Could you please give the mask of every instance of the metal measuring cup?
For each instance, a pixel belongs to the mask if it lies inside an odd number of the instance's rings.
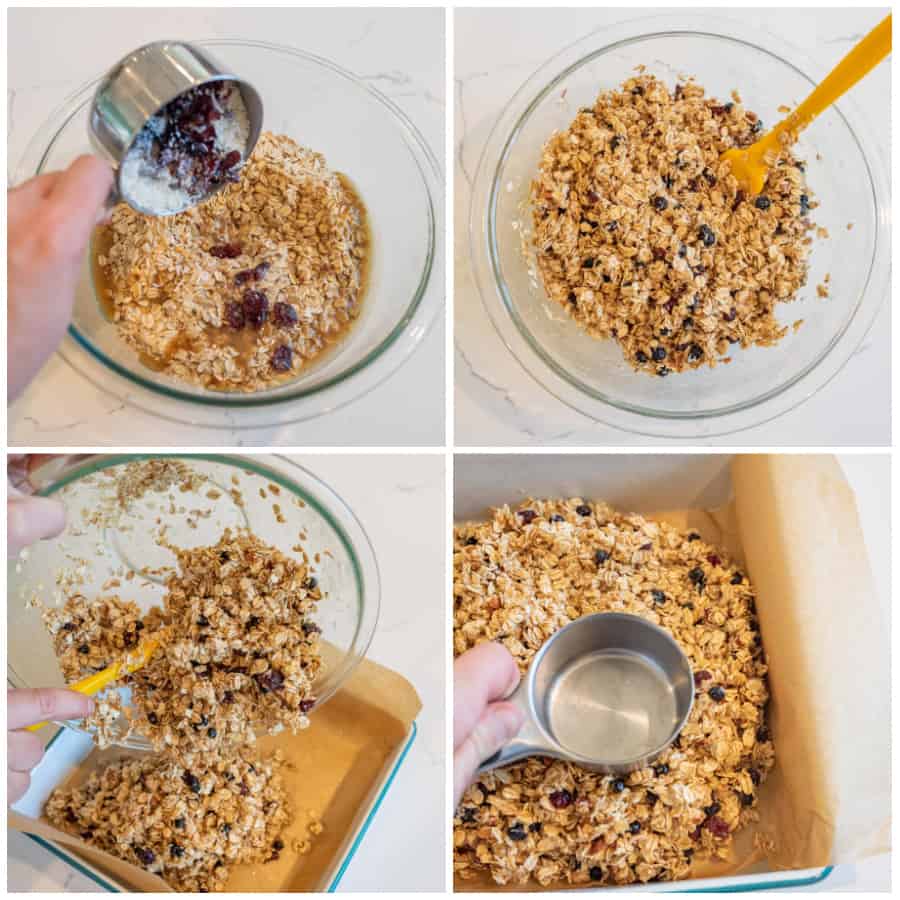
[[[150,215],[161,215],[159,211],[142,207],[123,190],[121,182],[121,164],[135,140],[150,119],[175,98],[201,85],[221,81],[235,82],[247,111],[249,126],[248,142],[242,157],[246,160],[256,145],[262,126],[263,107],[260,96],[252,85],[230,72],[206,51],[194,45],[178,41],[157,41],[141,47],[125,56],[101,80],[94,95],[89,118],[89,132],[92,144],[112,165],[116,172],[115,185],[107,201],[110,207],[123,200],[140,212]],[[206,195],[194,198],[179,210],[169,210],[165,214],[180,212],[202,201],[223,188],[222,184]]]
[[[623,613],[598,613],[579,618],[555,633],[541,648],[509,700],[525,712],[525,723],[516,737],[478,767],[480,773],[535,755],[564,759],[602,774],[626,774],[647,766],[673,743],[689,717],[695,696],[691,665],[678,644],[665,630],[640,617]]]

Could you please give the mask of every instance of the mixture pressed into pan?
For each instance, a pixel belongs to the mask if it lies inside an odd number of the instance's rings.
[[[694,858],[726,858],[735,832],[756,818],[756,792],[774,763],[774,750],[765,720],[766,668],[751,585],[745,574],[722,552],[694,533],[684,533],[667,524],[617,512],[605,504],[578,499],[529,501],[517,509],[499,508],[490,520],[456,527],[454,549],[454,651],[457,656],[482,641],[501,641],[525,672],[532,657],[552,634],[579,616],[615,610],[641,616],[669,631],[690,659],[697,693],[692,713],[676,742],[649,767],[622,777],[600,775],[565,761],[536,757],[484,774],[463,796],[454,821],[454,870],[464,880],[487,872],[498,884],[623,884],[688,878]]]
[[[328,169],[325,158],[284,136],[263,133],[237,181],[204,202],[177,215],[162,218],[143,215],[123,203],[114,208],[109,225],[101,226],[95,238],[94,276],[99,299],[123,338],[150,368],[210,389],[251,392],[276,385],[296,375],[341,339],[360,313],[369,256],[369,238],[365,208],[346,178]]]
[[[118,760],[91,774],[83,785],[75,789],[54,791],[44,810],[52,823],[97,847],[162,877],[169,885],[179,891],[200,892],[222,890],[235,863],[261,863],[277,857],[285,845],[279,836],[290,820],[290,809],[280,773],[284,763],[278,752],[265,760],[247,751],[220,761],[196,773],[160,755]]]
[[[90,721],[99,747],[121,742],[136,729],[150,741],[155,753],[102,765],[84,783],[55,790],[44,810],[51,824],[164,878],[174,889],[189,891],[221,890],[233,864],[276,860],[285,845],[280,835],[292,816],[279,774],[284,762],[278,753],[264,758],[253,748],[257,733],[305,729],[316,701],[312,687],[322,668],[319,628],[313,620],[323,595],[300,544],[294,548],[301,558],[291,558],[245,529],[225,530],[216,544],[183,549],[168,542],[165,525],[156,518],[155,541],[175,554],[175,565],[167,568],[161,604],[143,613],[135,603],[116,594],[70,593],[62,605],[43,609],[42,615],[67,682],[84,677],[134,653],[147,636],[158,638],[161,644],[144,668],[122,676],[118,684],[131,689],[131,704],[125,707],[115,689],[97,698]],[[156,492],[169,513],[190,516],[192,511],[172,503],[196,490],[219,493],[205,477],[177,459],[131,462],[107,488],[97,509],[83,511],[82,520],[115,527],[117,510],[126,513],[134,502]]]
[[[817,205],[804,181],[804,165],[784,142],[759,196],[745,193],[720,157],[727,149],[747,147],[761,137],[764,126],[756,114],[745,107],[736,91],[726,103],[706,96],[702,87],[691,80],[678,83],[672,92],[656,77],[645,74],[626,80],[619,90],[602,91],[593,106],[581,109],[567,129],[552,136],[542,150],[537,176],[531,185],[532,239],[538,273],[547,295],[593,337],[616,340],[632,368],[660,376],[729,361],[729,347],[774,346],[790,329],[775,316],[779,305],[794,300],[806,282],[813,224],[808,215]]]

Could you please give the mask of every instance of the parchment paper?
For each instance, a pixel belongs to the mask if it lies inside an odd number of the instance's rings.
[[[890,698],[889,623],[882,622],[854,499],[835,458],[825,455],[736,456],[731,467],[733,501],[713,511],[686,508],[643,514],[700,532],[705,540],[723,547],[745,566],[756,592],[761,633],[770,669],[770,723],[777,763],[759,793],[760,823],[737,834],[729,861],[694,864],[690,878],[725,877],[760,870],[806,869],[856,860],[890,850]],[[454,881],[456,891],[517,892],[568,889],[567,883],[500,887],[485,872],[481,878]],[[602,462],[594,462],[600,471],[582,470],[580,485],[569,493],[602,500]],[[619,493],[616,505],[624,511],[650,509],[646,492],[638,488],[634,507],[628,507]],[[524,494],[547,497],[540,484],[521,485]],[[578,480],[577,464],[569,456],[568,478]],[[646,457],[635,466],[640,472],[653,464]],[[667,479],[666,501],[678,489]],[[457,491],[466,473],[457,471]],[[621,473],[616,473],[616,490],[621,491]],[[692,481],[691,496],[702,495]],[[673,459],[663,461],[668,476]]]
[[[402,676],[365,659],[340,691],[311,716],[311,728],[295,736],[289,733],[261,739],[258,744],[262,753],[281,748],[288,763],[283,773],[295,820],[283,835],[287,849],[294,838],[309,838],[306,828],[312,810],[325,827],[321,834],[312,838],[311,853],[300,856],[286,849],[279,860],[259,865],[236,866],[225,890],[232,892],[285,892],[326,890],[403,748],[421,704],[413,687]],[[48,823],[10,812],[8,826],[63,844],[75,854],[134,891],[170,891],[163,881],[141,869],[93,848],[78,839],[51,827]],[[118,748],[102,752],[95,750],[66,783],[81,784],[95,768],[123,756],[138,754]]]

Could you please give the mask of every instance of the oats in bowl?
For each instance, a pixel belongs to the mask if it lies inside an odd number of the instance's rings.
[[[677,84],[673,92],[651,74],[625,80],[621,89],[602,92],[593,106],[581,109],[567,130],[553,135],[543,147],[538,174],[531,187],[533,243],[538,271],[547,295],[593,337],[618,341],[630,366],[660,376],[729,361],[729,347],[773,346],[790,330],[776,318],[779,304],[792,302],[806,282],[813,224],[808,215],[816,205],[804,180],[804,165],[785,143],[771,167],[763,193],[748,197],[719,156],[729,148],[750,146],[764,131],[757,114],[745,108],[736,92],[727,103],[706,97],[703,88],[691,80]]]
[[[121,335],[148,367],[176,378],[216,390],[251,392],[275,386],[297,375],[338,343],[360,314],[369,257],[369,235],[365,208],[346,177],[330,170],[322,156],[284,136],[264,133],[241,171],[240,180],[188,211],[164,218],[146,216],[121,203],[95,237],[93,267],[98,298]]]
[[[489,521],[457,526],[454,544],[454,654],[459,655],[482,641],[499,641],[509,650],[523,672],[549,637],[576,618],[598,612],[624,612],[641,616],[667,630],[692,662],[696,695],[691,715],[675,743],[650,766],[623,777],[601,775],[566,761],[537,757],[483,774],[463,795],[454,822],[454,873],[468,880],[486,872],[502,885],[623,884],[687,878],[694,858],[726,858],[736,831],[756,820],[756,791],[773,765],[774,751],[765,720],[766,668],[750,581],[722,551],[669,525],[618,513],[604,504],[575,500],[530,500],[516,510],[500,507]]]

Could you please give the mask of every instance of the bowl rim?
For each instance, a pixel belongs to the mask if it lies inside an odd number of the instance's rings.
[[[322,67],[378,102],[397,129],[410,154],[426,197],[426,254],[412,297],[387,335],[362,358],[319,383],[305,387],[290,381],[291,390],[270,389],[248,393],[209,391],[201,395],[157,382],[152,378],[111,358],[70,322],[66,341],[58,350],[63,359],[100,389],[166,419],[194,424],[202,410],[227,414],[249,409],[281,413],[287,403],[295,406],[276,421],[237,423],[229,416],[227,420],[211,422],[211,427],[249,428],[300,421],[328,413],[366,394],[395,372],[414,352],[431,329],[443,304],[443,284],[437,282],[443,268],[439,242],[442,236],[444,180],[440,164],[421,132],[395,103],[376,88],[343,67],[322,56],[282,44],[235,38],[196,39],[189,42],[206,48],[250,47],[298,58]],[[91,99],[95,86],[106,75],[106,69],[73,91],[50,113],[26,145],[15,174],[14,184],[40,173],[60,133]],[[127,383],[124,391],[116,391],[109,378],[110,371]],[[317,407],[305,410],[296,408],[300,403],[316,399]],[[159,402],[177,401],[179,409],[159,408]],[[147,392],[147,396],[127,395],[135,386]],[[394,358],[387,352],[396,345],[403,351]],[[91,371],[89,361],[101,364],[99,372]],[[375,378],[361,383],[360,376],[375,373]],[[339,398],[331,399],[335,392],[350,385],[352,390],[342,390]],[[88,360],[79,359],[83,350]]]
[[[40,467],[29,475],[38,496],[52,496],[71,484],[98,472],[136,461],[158,459],[177,459],[190,463],[197,460],[224,465],[243,470],[272,481],[299,497],[319,514],[338,537],[351,563],[358,594],[358,616],[352,640],[337,668],[326,673],[325,689],[316,696],[316,705],[322,705],[340,689],[368,653],[380,617],[381,597],[381,576],[376,553],[365,527],[347,503],[332,487],[304,466],[284,454],[260,455],[171,451],[163,452],[74,455],[64,462],[64,468],[45,480],[40,477]],[[271,463],[280,462],[300,473],[325,500]],[[15,671],[11,661],[7,659],[8,681],[15,687],[29,687]],[[133,741],[130,737],[124,746],[149,747],[149,743],[138,734]],[[68,720],[54,720],[55,724],[85,733],[85,729]],[[340,510],[345,522],[340,522],[332,509]],[[352,537],[348,532],[347,525],[356,533]]]
[[[544,351],[523,324],[502,273],[497,242],[496,208],[503,166],[524,124],[539,103],[575,70],[610,51],[653,38],[694,36],[734,42],[775,59],[813,86],[831,69],[787,42],[731,18],[676,12],[631,18],[596,29],[552,55],[523,82],[495,120],[480,157],[473,184],[469,213],[469,240],[475,281],[483,304],[498,335],[521,367],[543,388],[572,409],[618,429],[640,435],[678,438],[711,437],[754,427],[782,415],[818,392],[841,370],[870,329],[886,298],[890,276],[888,217],[881,214],[891,204],[880,144],[870,139],[871,129],[853,101],[846,95],[832,107],[859,150],[869,180],[874,206],[874,226],[872,253],[859,296],[841,329],[833,335],[814,361],[785,382],[748,401],[699,413],[648,409],[613,399],[587,387]],[[843,341],[843,352],[839,359],[833,352]]]

